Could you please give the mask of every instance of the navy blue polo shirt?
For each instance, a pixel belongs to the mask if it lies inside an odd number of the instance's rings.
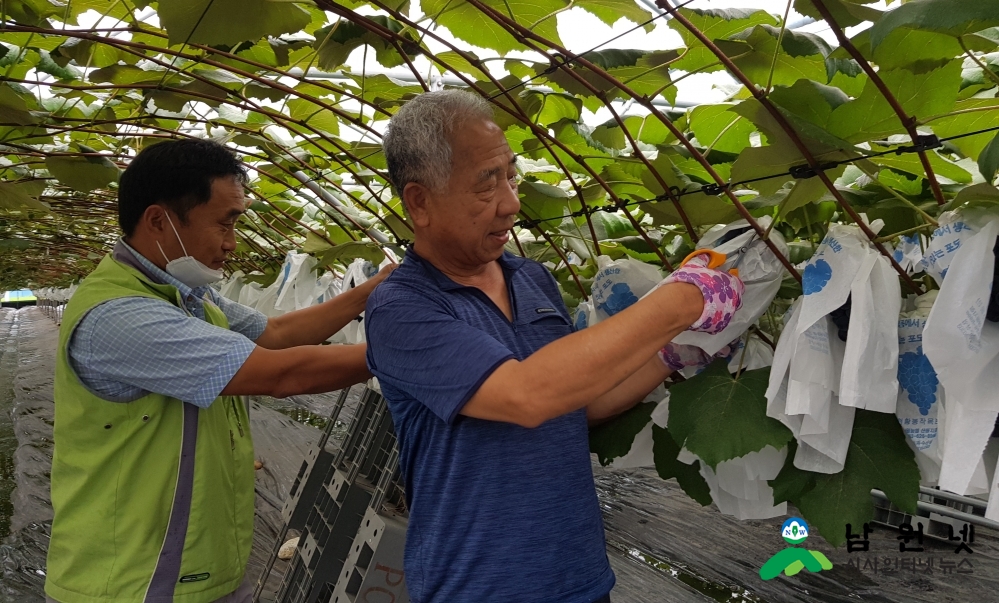
[[[553,419],[532,430],[510,423],[481,420],[460,415],[459,411],[498,366],[510,359],[523,360],[548,343],[574,331],[554,278],[541,264],[505,253],[500,259],[515,316],[512,323],[481,290],[455,283],[410,248],[403,263],[369,297],[365,315],[368,367],[379,380],[395,424],[410,513],[405,556],[406,585],[414,603],[502,602],[507,603],[591,603],[610,592],[615,580],[607,559],[602,521],[592,476],[585,409]]]

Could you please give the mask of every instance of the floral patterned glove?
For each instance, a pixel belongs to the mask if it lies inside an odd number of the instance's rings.
[[[727,327],[736,311],[741,307],[744,285],[740,279],[724,271],[708,268],[708,256],[698,254],[668,276],[662,283],[683,282],[695,285],[700,289],[704,300],[704,309],[698,320],[690,326],[688,330],[717,334]]]
[[[730,357],[736,348],[740,339],[736,340],[719,350],[714,356],[710,356],[700,348],[695,346],[675,343],[669,343],[658,352],[658,356],[665,366],[673,371],[679,371],[685,368],[692,367],[703,368],[716,359]]]

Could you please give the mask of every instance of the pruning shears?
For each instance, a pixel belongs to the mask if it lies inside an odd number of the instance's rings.
[[[711,249],[700,249],[692,252],[681,261],[681,265],[685,264],[692,259],[700,255],[708,255],[708,260],[707,267],[713,269],[717,268],[724,264],[729,256]],[[739,277],[739,266],[745,255],[745,253],[758,237],[758,233],[754,233],[752,237],[741,247],[733,252],[739,254],[734,266],[727,271],[735,277]]]

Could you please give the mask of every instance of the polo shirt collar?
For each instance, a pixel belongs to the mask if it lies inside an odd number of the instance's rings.
[[[115,260],[137,269],[155,283],[171,285],[178,289],[183,299],[187,299],[191,296],[200,299],[207,293],[208,286],[200,287],[193,289],[158,267],[126,243],[123,238],[119,238],[115,245],[112,256]]]
[[[407,261],[413,261],[421,265],[431,277],[442,291],[449,291],[464,288],[465,286],[454,281],[443,273],[438,268],[415,252],[412,245],[407,248],[406,255]],[[516,271],[526,262],[526,258],[518,257],[507,251],[504,251],[503,255],[497,260],[503,269],[505,274],[509,274]]]

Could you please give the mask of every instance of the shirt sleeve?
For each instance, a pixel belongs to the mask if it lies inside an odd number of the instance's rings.
[[[255,344],[242,334],[221,328],[189,315],[169,303],[144,297],[127,297],[105,302],[90,310],[76,327],[69,346],[70,360],[85,386],[97,395],[102,395],[102,389],[115,390],[115,384],[125,384],[141,390],[165,395],[206,408],[215,400],[255,348]]]
[[[264,314],[254,309],[228,299],[213,291],[213,301],[226,316],[229,323],[229,329],[243,335],[251,341],[256,341],[263,333],[267,326],[268,319]]]
[[[462,408],[497,367],[515,356],[507,347],[488,334],[457,318],[435,303],[418,296],[412,296],[407,300],[398,299],[368,310],[365,319],[368,345],[367,360],[369,369],[381,382],[390,384],[422,403],[446,423],[452,423]]]

